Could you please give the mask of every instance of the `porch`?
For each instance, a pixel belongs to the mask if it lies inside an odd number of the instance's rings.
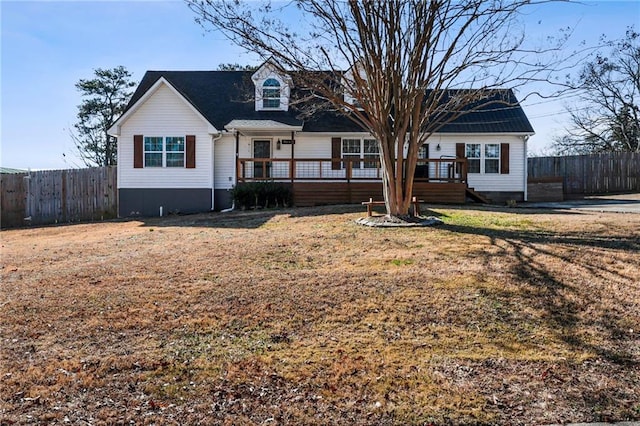
[[[342,157],[344,158],[297,158],[293,159],[273,158],[238,158],[236,165],[237,181],[239,185],[248,182],[268,180],[285,184],[291,187],[295,206],[309,206],[327,204],[346,204],[359,203],[370,198],[383,200],[380,163],[378,158],[367,159]],[[441,158],[439,159],[418,159],[414,178],[413,196],[430,203],[450,203],[461,204],[465,202],[467,187],[467,160],[463,158]]]

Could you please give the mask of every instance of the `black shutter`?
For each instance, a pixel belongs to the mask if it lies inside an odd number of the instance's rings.
[[[509,144],[507,143],[501,143],[500,146],[500,173],[503,174],[509,174]]]
[[[331,156],[334,161],[332,161],[332,170],[341,170],[341,161],[338,161],[341,157],[341,138],[336,137],[331,139]]]
[[[196,168],[196,135],[186,135],[186,168]]]
[[[134,146],[133,144],[134,152],[134,159],[133,168],[143,168],[144,163],[143,160],[143,135],[134,135]]]

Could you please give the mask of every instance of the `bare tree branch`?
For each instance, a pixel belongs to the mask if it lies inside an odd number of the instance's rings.
[[[578,98],[585,107],[566,106],[567,110],[570,114],[572,125],[565,134],[554,141],[553,149],[559,154],[578,154],[620,151],[640,152],[640,35],[633,28],[629,28],[624,39],[616,41],[603,40],[611,53],[598,53],[587,63],[583,66],[579,75],[572,85],[578,93]]]
[[[517,27],[519,15],[528,7],[543,5],[553,0],[345,0],[296,0],[276,8],[268,1],[259,3],[228,0],[185,0],[197,16],[196,21],[205,28],[219,30],[236,44],[267,59],[271,57],[283,67],[283,71],[295,73],[296,85],[306,88],[308,96],[302,96],[289,104],[314,113],[320,106],[343,112],[378,140],[383,177],[384,194],[389,216],[407,215],[412,195],[413,179],[419,149],[432,134],[462,115],[495,103],[508,107],[511,100],[496,100],[496,94],[506,87],[517,88],[534,81],[550,81],[553,74],[581,55],[579,51],[561,58],[568,33],[542,47],[528,45],[523,30]],[[293,8],[297,8],[297,16],[307,25],[287,24],[282,16],[291,16]]]

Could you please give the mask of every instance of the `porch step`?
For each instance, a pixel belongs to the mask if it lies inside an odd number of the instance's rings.
[[[477,202],[481,203],[490,204],[490,200],[483,196],[477,192],[472,188],[466,187],[465,192],[466,196],[472,199]]]

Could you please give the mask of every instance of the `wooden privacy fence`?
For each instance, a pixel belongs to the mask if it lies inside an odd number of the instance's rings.
[[[117,167],[102,167],[97,168],[44,171],[1,175],[2,198],[1,203],[1,227],[5,228],[31,224],[46,224],[96,220],[100,220],[117,217]]]
[[[530,182],[546,178],[562,178],[564,187],[564,194],[569,197],[583,195],[631,192],[640,192],[640,153],[626,152],[611,153],[588,155],[556,157],[537,157],[528,159],[528,175]]]

